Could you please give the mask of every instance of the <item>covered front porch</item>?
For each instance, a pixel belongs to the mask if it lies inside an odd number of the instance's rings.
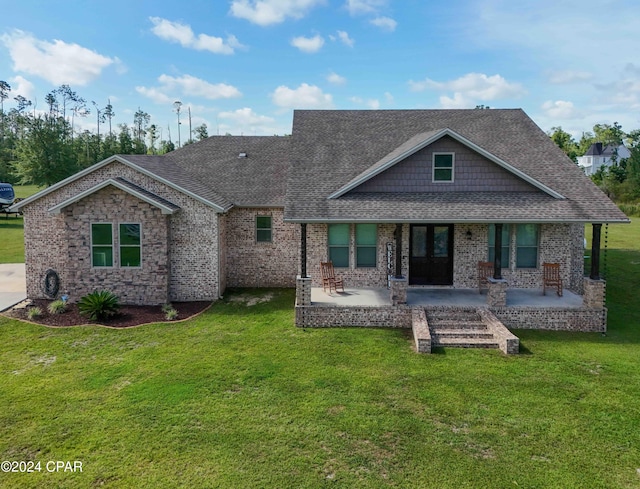
[[[487,307],[487,290],[480,293],[477,288],[456,289],[449,287],[408,287],[406,306],[448,306],[471,307]],[[348,307],[371,306],[392,306],[392,301],[389,289],[385,288],[365,287],[346,287],[344,292],[325,292],[322,287],[311,287],[311,305],[318,307]],[[541,289],[508,288],[506,296],[506,307],[573,308],[583,308],[583,297],[566,289],[561,296],[549,291],[544,296]]]

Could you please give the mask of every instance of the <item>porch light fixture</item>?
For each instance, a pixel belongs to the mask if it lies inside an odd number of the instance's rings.
[[[471,240],[472,238],[472,232],[469,228],[466,232],[466,236],[468,240]]]
[[[240,152],[238,156],[238,158],[247,158],[248,156],[249,155],[245,152]]]

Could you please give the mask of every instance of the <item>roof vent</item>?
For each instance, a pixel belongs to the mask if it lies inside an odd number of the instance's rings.
[[[238,158],[247,158],[248,156],[249,155],[245,152],[240,152],[238,156]]]

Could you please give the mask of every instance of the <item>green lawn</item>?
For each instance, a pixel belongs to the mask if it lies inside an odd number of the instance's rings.
[[[515,331],[521,337],[522,355],[507,358],[498,351],[448,350],[429,355],[414,354],[407,331],[366,329],[301,330],[293,326],[293,291],[242,291],[254,295],[274,294],[272,300],[252,306],[229,300],[217,303],[199,318],[182,323],[151,325],[122,331],[93,327],[51,329],[0,318],[0,460],[41,461],[42,473],[0,473],[0,487],[227,488],[405,487],[410,488],[636,488],[640,486],[640,312],[635,305],[640,284],[640,220],[630,226],[610,226],[607,258],[609,335],[528,331]],[[45,467],[48,461],[82,461],[82,473],[48,473]]]
[[[0,239],[2,243],[0,250],[0,263],[24,263],[24,244],[23,221],[21,216],[16,217],[15,215],[8,216],[4,214],[0,214]],[[19,186],[17,184],[14,188],[16,198],[26,198],[42,189],[34,185],[25,185]]]

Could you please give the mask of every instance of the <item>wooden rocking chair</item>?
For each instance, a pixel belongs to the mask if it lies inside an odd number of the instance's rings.
[[[321,275],[322,279],[323,289],[326,293],[328,287],[330,294],[333,290],[337,292],[339,287],[343,293],[344,291],[344,284],[343,279],[335,276],[333,264],[330,260],[329,262],[321,262]]]
[[[557,290],[557,295],[562,297],[563,293],[563,283],[562,279],[560,275],[560,263],[548,263],[544,262],[543,265],[543,295],[546,295],[546,287],[555,287]]]
[[[479,293],[482,293],[482,287],[488,288],[488,279],[493,276],[494,270],[494,264],[491,262],[484,262],[480,261],[478,264],[478,283]]]

